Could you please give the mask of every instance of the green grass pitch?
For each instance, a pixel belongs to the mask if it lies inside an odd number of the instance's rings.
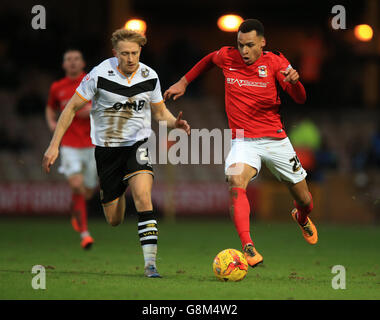
[[[304,241],[298,227],[289,218],[289,224],[255,222],[251,225],[256,247],[264,258],[264,265],[250,270],[243,281],[234,283],[218,281],[212,271],[212,260],[218,252],[227,248],[240,248],[240,243],[231,221],[227,219],[212,220],[208,219],[179,220],[175,223],[159,221],[159,249],[157,266],[164,279],[148,279],[143,276],[143,261],[141,248],[138,241],[136,219],[129,218],[119,227],[110,227],[103,219],[91,219],[88,224],[96,242],[91,250],[85,251],[80,248],[78,234],[73,231],[67,219],[37,218],[0,218],[0,299],[87,299],[180,300],[185,299],[200,300],[311,299],[380,299],[380,226],[338,226],[323,224],[317,225],[320,239],[316,246],[310,246]],[[46,290],[34,290],[31,285],[33,265],[46,266]],[[335,274],[331,273],[333,265],[344,265],[346,272],[346,289],[333,289],[331,283]]]

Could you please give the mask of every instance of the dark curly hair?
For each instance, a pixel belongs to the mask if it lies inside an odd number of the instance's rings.
[[[255,19],[247,19],[243,21],[239,27],[238,32],[247,33],[251,31],[256,31],[257,35],[260,36],[264,36],[264,27],[262,23],[259,20]]]

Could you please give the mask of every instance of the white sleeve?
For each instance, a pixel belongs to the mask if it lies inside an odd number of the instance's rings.
[[[79,86],[77,87],[76,92],[80,97],[88,101],[92,100],[97,91],[97,76],[95,68],[93,68],[82,80]]]
[[[158,103],[163,102],[163,98],[162,96],[160,82],[158,77],[157,80],[156,86],[152,93],[151,98],[151,103],[155,103],[154,104]]]

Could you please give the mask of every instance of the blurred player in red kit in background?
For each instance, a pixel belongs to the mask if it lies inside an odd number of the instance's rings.
[[[96,165],[94,157],[94,147],[91,141],[90,134],[90,119],[89,115],[91,108],[91,103],[87,103],[89,104],[77,113],[70,127],[64,136],[61,145],[61,165],[58,171],[65,175],[72,191],[72,213],[71,222],[74,230],[80,233],[82,248],[89,249],[92,245],[94,241],[88,230],[86,200],[90,199],[97,184],[97,178]],[[69,49],[64,53],[62,66],[65,72],[66,76],[52,84],[50,89],[49,96],[46,108],[46,118],[50,131],[54,132],[59,114],[73,95],[85,74],[84,70],[85,64],[82,54],[79,50],[73,49]]]
[[[266,41],[264,35],[264,28],[261,22],[255,19],[247,19],[240,25],[237,35],[237,48],[231,47],[224,47],[209,54],[200,61],[183,77],[164,93],[164,99],[176,99],[185,93],[187,85],[204,72],[216,65],[222,69],[225,77],[225,104],[229,125],[232,131],[232,146],[225,163],[225,172],[230,188],[230,211],[241,242],[244,254],[250,266],[254,267],[263,262],[263,256],[257,252],[250,235],[250,208],[246,193],[247,184],[258,175],[262,161],[277,179],[285,183],[294,199],[295,208],[291,212],[292,217],[298,224],[306,241],[311,244],[317,243],[318,238],[316,228],[308,216],[313,207],[312,197],[309,191],[305,178],[307,174],[303,168],[284,130],[279,113],[279,107],[281,103],[278,92],[279,86],[291,96],[296,103],[303,104],[306,100],[306,92],[299,80],[298,72],[292,67],[287,59],[279,52],[262,51]],[[237,130],[244,129],[244,137],[240,137]]]

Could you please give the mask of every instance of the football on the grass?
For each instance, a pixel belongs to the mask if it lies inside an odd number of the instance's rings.
[[[213,270],[217,278],[222,281],[239,281],[243,279],[246,275],[248,271],[248,264],[243,254],[239,251],[235,249],[225,249],[217,254],[213,262]]]

